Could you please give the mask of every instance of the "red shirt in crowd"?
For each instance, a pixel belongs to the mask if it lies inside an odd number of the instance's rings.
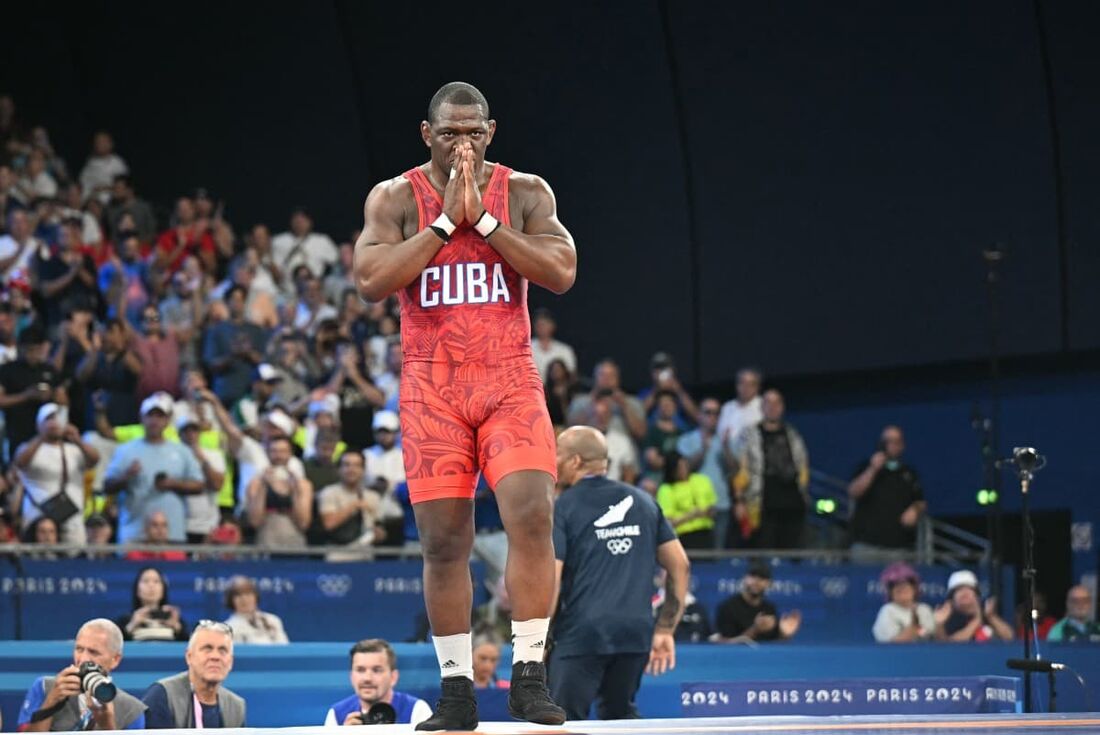
[[[208,230],[198,231],[194,228],[188,228],[182,233],[184,247],[180,249],[175,257],[168,265],[168,272],[173,275],[181,266],[185,258],[189,255],[194,255],[205,261],[215,255],[216,250],[214,241]],[[181,232],[179,228],[174,228],[165,231],[157,238],[155,251],[158,256],[168,257],[177,250],[181,239]]]

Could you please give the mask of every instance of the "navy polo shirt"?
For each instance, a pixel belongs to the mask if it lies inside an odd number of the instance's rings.
[[[657,547],[677,537],[652,497],[637,488],[598,475],[583,479],[559,497],[555,506],[553,538],[556,558],[563,563],[559,608],[553,622],[555,654],[563,656],[645,653],[650,650],[654,625],[652,609],[653,581],[657,566]]]

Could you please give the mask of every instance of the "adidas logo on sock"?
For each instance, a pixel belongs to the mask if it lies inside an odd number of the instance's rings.
[[[444,669],[452,668],[456,668],[458,665],[454,660],[448,660],[440,666]]]
[[[544,647],[544,641],[540,640],[532,644],[531,645],[530,647],[534,649],[543,649]]]

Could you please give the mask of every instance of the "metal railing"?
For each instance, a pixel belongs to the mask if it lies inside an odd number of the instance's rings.
[[[147,544],[98,545],[16,543],[0,545],[0,554],[28,559],[101,558],[123,557],[132,551],[157,554],[181,552],[194,559],[212,558],[254,560],[275,557],[317,558],[344,561],[366,561],[390,558],[406,559],[421,557],[420,543],[410,542],[402,546],[349,547],[345,546],[312,546],[297,548],[275,548],[250,545],[180,544],[153,545]],[[809,491],[811,502],[809,513],[810,537],[806,548],[790,550],[747,549],[689,550],[689,557],[700,560],[726,560],[763,558],[800,560],[811,563],[833,564],[847,562],[851,559],[849,529],[853,507],[847,491],[847,482],[817,470],[812,470]],[[910,552],[898,552],[890,557],[922,564],[941,564],[951,566],[988,563],[992,544],[983,537],[926,515],[918,523],[916,547]]]
[[[946,564],[952,566],[988,563],[992,547],[988,539],[924,514],[920,519],[917,529],[917,542],[914,552],[900,557],[920,563]],[[840,479],[817,470],[812,470],[809,490],[811,498],[811,525],[819,528],[819,537],[824,534],[829,537],[820,544],[825,547],[834,546],[847,547],[849,539],[849,529],[853,506],[847,491],[848,483]],[[818,508],[827,508],[830,512],[822,512]]]

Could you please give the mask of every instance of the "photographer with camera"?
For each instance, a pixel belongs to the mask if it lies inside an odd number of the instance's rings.
[[[110,620],[100,618],[88,621],[77,631],[73,653],[73,664],[64,668],[55,676],[40,677],[34,681],[27,693],[18,717],[18,730],[24,732],[145,729],[145,706],[140,700],[117,687],[110,679],[110,674],[122,661],[123,639],[120,629]]]
[[[333,704],[328,711],[324,726],[379,724],[418,724],[432,715],[431,707],[423,700],[393,689],[400,677],[396,664],[396,655],[389,643],[381,639],[368,639],[357,642],[350,650],[350,681],[354,690],[354,694]]]

